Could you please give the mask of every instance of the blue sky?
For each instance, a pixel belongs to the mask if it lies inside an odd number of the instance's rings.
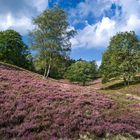
[[[0,0],[0,30],[5,30],[10,28],[18,31],[22,35],[25,42],[28,43],[28,31],[33,29],[34,27],[32,23],[32,18],[40,14],[44,10],[52,7],[56,4],[63,8],[68,14],[68,19],[70,26],[69,28],[76,29],[78,34],[72,39],[71,38],[72,48],[71,57],[75,59],[81,58],[87,60],[96,60],[99,66],[101,62],[102,53],[105,51],[109,43],[110,38],[118,32],[125,31],[131,31],[131,30],[135,31],[138,36],[140,35],[140,0],[29,0]]]

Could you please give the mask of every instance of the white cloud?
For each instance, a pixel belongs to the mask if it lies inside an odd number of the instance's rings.
[[[103,61],[99,60],[97,61],[96,62],[98,67],[100,67],[100,66],[102,62]]]
[[[139,15],[140,9],[140,5],[139,0],[126,0],[128,1],[124,0],[120,0],[119,2],[120,6],[121,4],[123,8],[123,16],[125,16],[125,18],[129,18],[130,15],[133,14],[137,16]]]
[[[74,48],[81,47],[95,47],[93,48],[102,47],[107,47],[111,37],[117,33],[117,32],[126,31],[132,31],[132,30],[136,32],[136,34],[140,35],[140,1],[136,0],[113,0],[115,1],[110,0],[111,3],[109,3],[109,0],[102,0],[107,2],[105,7],[100,6],[96,3],[99,2],[100,2],[100,0],[96,0],[95,4],[91,10],[97,12],[97,11],[101,11],[98,13],[103,13],[103,11],[108,9],[108,7],[111,7],[112,2],[116,1],[115,2],[116,6],[117,6],[116,11],[114,16],[110,18],[108,17],[103,16],[103,18],[99,21],[97,23],[93,24],[92,25],[88,24],[81,30],[78,30],[78,34],[76,35],[74,39],[71,40],[73,49]],[[122,10],[121,12],[122,12],[120,16],[118,6],[121,6]],[[85,9],[81,9],[81,11],[85,10],[87,8],[83,7]],[[96,11],[95,10],[98,8],[98,10]],[[96,7],[96,9],[93,8]],[[88,12],[90,11],[89,9]]]
[[[78,33],[75,38],[71,39],[72,44],[73,48],[78,47],[102,47],[108,43],[110,36],[114,35],[115,32],[116,22],[112,20],[107,17],[104,17],[101,22],[96,23],[98,24],[90,25],[88,24],[83,30],[79,30]]]
[[[26,34],[29,29],[31,29],[29,30],[33,29],[33,26],[31,20],[31,19],[25,16],[20,17],[22,18],[17,18],[17,19],[13,17],[9,12],[4,18],[1,18],[0,16],[0,30],[4,30],[9,29],[7,28],[13,29],[19,32],[23,35]]]
[[[86,19],[88,15],[93,16],[99,17],[104,14],[105,10],[108,10],[109,9],[111,4],[112,4],[113,0],[85,0],[84,2],[80,2],[77,6],[76,8],[70,10],[71,18],[70,18],[73,24],[74,25],[80,22],[82,22],[82,20]]]
[[[19,0],[15,0],[11,2],[12,1],[6,0],[0,0],[0,30],[13,29],[19,32],[23,35],[27,34],[29,29],[30,30],[33,29],[32,18],[34,16],[35,16],[40,13],[40,12],[48,7],[48,0]]]
[[[38,10],[36,11],[40,12],[46,8],[47,6],[48,8],[48,0],[30,0],[30,3],[29,2],[29,0],[26,0],[27,2],[28,3],[32,6],[33,6]]]
[[[137,16],[132,14],[131,16],[130,14],[130,16],[126,22],[125,26],[121,29],[124,31],[130,31],[134,30],[137,34],[140,34],[140,18]]]

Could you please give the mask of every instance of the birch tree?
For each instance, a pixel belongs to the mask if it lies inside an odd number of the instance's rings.
[[[48,78],[51,68],[52,64],[54,64],[55,58],[61,56],[66,57],[68,56],[71,49],[71,45],[70,40],[74,35],[76,33],[75,30],[69,28],[69,25],[67,19],[67,15],[64,10],[58,7],[53,7],[55,8],[45,10],[45,11],[35,18],[33,20],[34,26],[35,24],[35,28],[34,30],[30,32],[30,35],[32,43],[32,49],[33,47],[36,51],[36,59],[40,60],[40,64],[41,63],[44,70],[44,77],[47,78]]]

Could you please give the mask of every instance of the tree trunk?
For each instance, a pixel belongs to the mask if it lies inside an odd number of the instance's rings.
[[[44,79],[46,77],[47,69],[47,65],[45,64],[44,76]]]
[[[49,65],[48,68],[46,78],[46,80],[49,76],[51,66],[51,62],[52,58],[50,57]]]
[[[48,68],[46,78],[50,77],[49,76],[51,66],[50,62]]]
[[[127,83],[128,87],[130,84],[130,83],[132,80],[131,76],[129,75]]]
[[[84,80],[83,82],[83,86],[85,86],[86,82]]]
[[[123,77],[124,82],[124,86],[127,86],[127,82],[126,77]]]

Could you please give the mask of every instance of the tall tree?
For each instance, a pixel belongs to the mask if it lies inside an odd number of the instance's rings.
[[[129,84],[130,80],[132,80],[138,71],[138,70],[140,66],[140,60],[139,62],[140,56],[140,44],[138,39],[134,32],[130,31],[132,32],[123,32],[119,33],[113,37],[112,38],[106,52],[103,55],[101,67],[101,72],[103,77],[103,81],[105,82],[112,78],[116,78],[119,77],[123,78],[125,86],[127,84]]]
[[[2,31],[0,33],[0,61],[1,61],[13,64],[21,67],[28,68],[30,67],[31,62],[29,58],[29,56],[31,56],[31,54],[29,52],[29,50],[27,46],[22,40],[22,39],[21,35],[17,32],[13,30],[9,29],[10,30]]]
[[[31,32],[30,33],[32,41],[32,44],[33,48],[37,50],[37,59],[42,61],[44,72],[44,77],[48,77],[50,72],[51,66],[55,63],[56,57],[62,57],[62,56],[66,58],[68,56],[70,49],[71,51],[71,47],[70,38],[74,36],[75,32],[74,30],[69,29],[68,30],[69,26],[67,19],[67,15],[65,12],[65,11],[58,7],[54,7],[54,8],[46,10],[41,14],[37,17],[33,19],[33,23],[35,24],[36,28]]]

